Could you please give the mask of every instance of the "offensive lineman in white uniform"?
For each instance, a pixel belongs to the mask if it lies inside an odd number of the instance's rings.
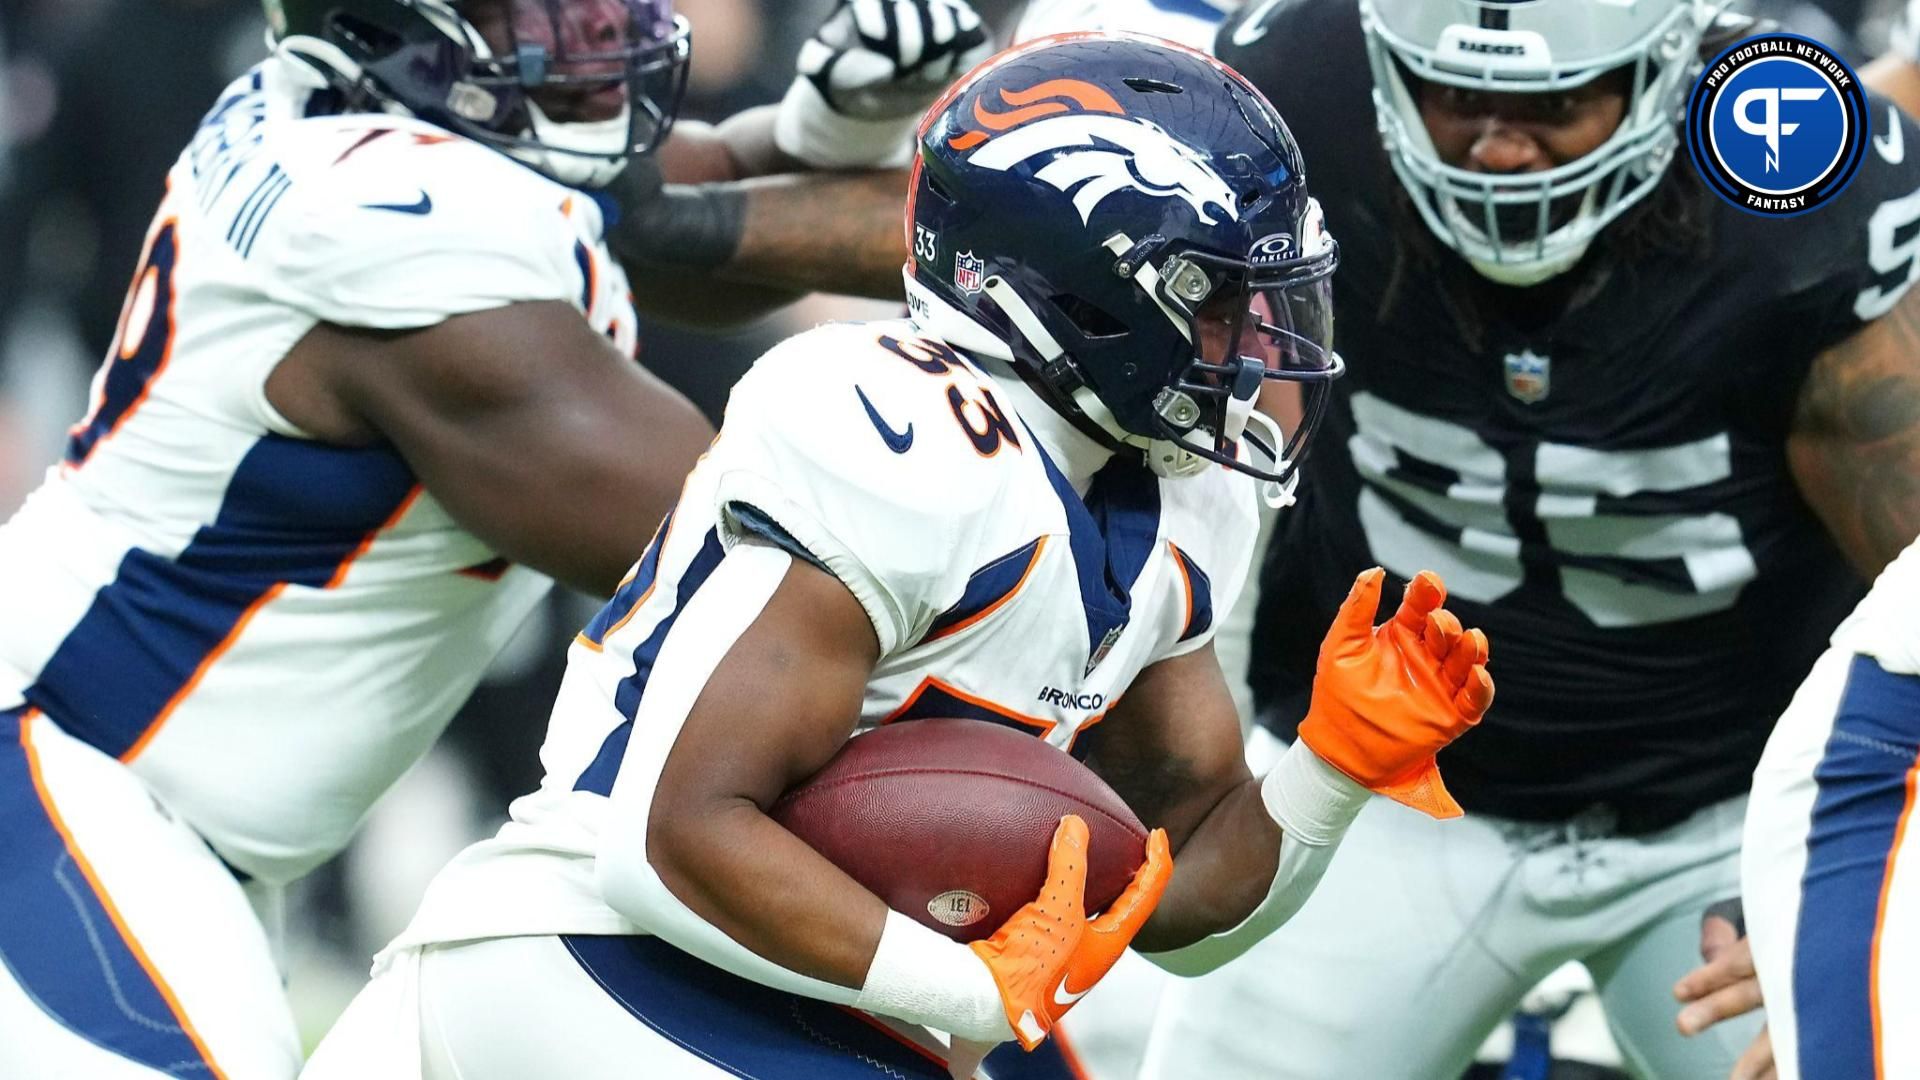
[[[1380,572],[1363,574],[1329,636],[1313,711],[1297,747],[1264,782],[1246,771],[1233,707],[1210,646],[1214,611],[1232,603],[1252,555],[1251,475],[1284,497],[1318,409],[1289,437],[1249,416],[1266,381],[1297,382],[1316,403],[1339,370],[1324,316],[1335,255],[1279,117],[1237,76],[1196,53],[1145,40],[1069,34],[1005,53],[950,92],[923,123],[909,219],[911,320],[821,327],[765,355],[733,393],[723,431],[624,586],[575,643],[542,756],[548,778],[497,835],[456,857],[307,1070],[307,1077],[944,1076],[946,1049],[913,1024],[964,1040],[956,1072],[967,1072],[986,1042],[1037,1043],[1131,941],[1176,971],[1197,972],[1226,961],[1298,908],[1369,788],[1441,816],[1451,812],[1432,755],[1477,719],[1491,698],[1485,639],[1442,610],[1439,580],[1422,575],[1393,620],[1375,631]],[[1072,863],[1085,834],[1065,820],[1053,846],[1058,886],[1015,914],[990,941],[964,948],[891,911],[763,813],[861,728],[955,713],[1007,725],[1086,758],[1158,830],[1136,881],[1104,917],[1088,922]]]
[[[602,240],[608,210],[590,193],[666,134],[687,54],[687,29],[665,0],[339,0],[320,5],[268,0],[279,51],[228,89],[174,167],[89,414],[73,428],[65,459],[0,534],[0,794],[9,823],[0,847],[0,1076],[126,1078],[184,1075],[285,1080],[300,1068],[300,1051],[266,936],[238,882],[271,887],[295,878],[338,850],[368,806],[430,743],[553,576],[604,593],[666,508],[711,430],[689,405],[632,363],[638,325],[626,278]],[[946,8],[947,44],[925,34],[928,61],[962,62],[964,22]],[[901,0],[907,15],[944,4]]]

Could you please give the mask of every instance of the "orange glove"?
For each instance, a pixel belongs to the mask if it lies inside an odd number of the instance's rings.
[[[1385,625],[1373,626],[1385,572],[1377,567],[1362,573],[1334,619],[1319,653],[1311,704],[1297,734],[1318,756],[1362,786],[1436,818],[1459,817],[1463,812],[1442,784],[1434,754],[1478,722],[1494,698],[1494,685],[1485,667],[1489,643],[1479,629],[1463,630],[1458,619],[1442,607],[1446,590],[1438,575],[1423,570],[1410,582],[1398,611]]]
[[[1009,1022],[1024,1048],[1030,1051],[1043,1041],[1062,1016],[1113,967],[1156,907],[1172,874],[1172,859],[1166,831],[1153,829],[1146,846],[1146,859],[1125,891],[1103,915],[1089,921],[1084,908],[1088,828],[1081,818],[1071,814],[1062,818],[1050,848],[1048,878],[1039,897],[1015,912],[993,936],[970,946],[987,964],[999,989]]]

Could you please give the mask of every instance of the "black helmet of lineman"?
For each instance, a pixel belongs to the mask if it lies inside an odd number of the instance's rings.
[[[602,187],[620,173],[630,155],[648,152],[666,136],[685,85],[691,37],[685,20],[673,13],[671,0],[264,0],[273,43],[321,67],[354,108],[400,107],[414,116],[492,145],[559,181],[581,187]]]

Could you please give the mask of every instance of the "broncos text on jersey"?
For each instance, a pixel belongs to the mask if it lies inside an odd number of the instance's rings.
[[[549,582],[535,571],[511,566],[451,520],[389,446],[347,449],[317,443],[275,411],[263,390],[273,368],[316,323],[400,330],[521,301],[565,300],[631,354],[637,330],[624,275],[600,242],[601,214],[592,202],[487,148],[418,121],[380,114],[308,115],[320,81],[298,61],[273,57],[230,86],[174,166],[89,413],[73,427],[65,459],[0,534],[0,591],[10,602],[0,633],[0,708],[25,702],[132,769],[233,867],[270,882],[295,878],[336,851],[374,799],[429,746]]]
[[[1249,479],[1222,467],[1188,478],[1160,480],[1135,460],[1117,459],[1085,476],[1072,463],[1102,452],[1057,419],[1043,430],[1016,411],[1012,392],[947,345],[920,337],[909,321],[826,325],[790,340],[763,357],[733,391],[719,438],[689,478],[683,497],[618,593],[575,641],[541,757],[547,773],[541,790],[517,801],[500,835],[466,850],[442,873],[397,948],[481,937],[537,933],[644,934],[600,900],[593,869],[599,824],[616,781],[652,786],[647,763],[663,758],[693,701],[684,693],[660,692],[677,621],[730,549],[748,536],[775,543],[830,571],[866,609],[881,649],[857,723],[860,729],[936,716],[965,716],[1010,726],[1082,757],[1096,754],[1103,721],[1140,670],[1157,661],[1203,647],[1245,580],[1257,524]]]

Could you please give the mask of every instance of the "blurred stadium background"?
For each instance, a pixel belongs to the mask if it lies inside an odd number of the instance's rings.
[[[67,425],[84,413],[88,382],[113,332],[127,283],[169,166],[219,89],[265,54],[260,0],[0,0],[0,521],[10,515],[62,448]],[[498,826],[508,801],[540,781],[537,753],[568,640],[600,601],[560,590],[529,620],[435,752],[381,803],[352,847],[288,896],[286,947],[290,990],[310,1045],[364,981],[368,958],[404,925],[427,881],[452,853]],[[684,117],[712,121],[779,97],[790,80],[794,52],[836,0],[676,0],[695,28],[693,68]],[[717,418],[732,380],[768,345],[814,322],[887,312],[890,306],[816,296],[741,332],[714,335],[657,323],[643,329],[643,361]],[[1882,49],[1897,0],[1749,0],[1736,6],[1769,15],[1861,62]],[[1545,1014],[1576,1010],[1554,1028],[1554,1056],[1606,1064],[1617,1060],[1577,968],[1544,986],[1536,1005]],[[1003,44],[1017,19],[1023,0],[972,0]],[[1513,1035],[1503,1030],[1483,1056],[1505,1062]],[[1523,1075],[1488,1065],[1485,1076]]]

